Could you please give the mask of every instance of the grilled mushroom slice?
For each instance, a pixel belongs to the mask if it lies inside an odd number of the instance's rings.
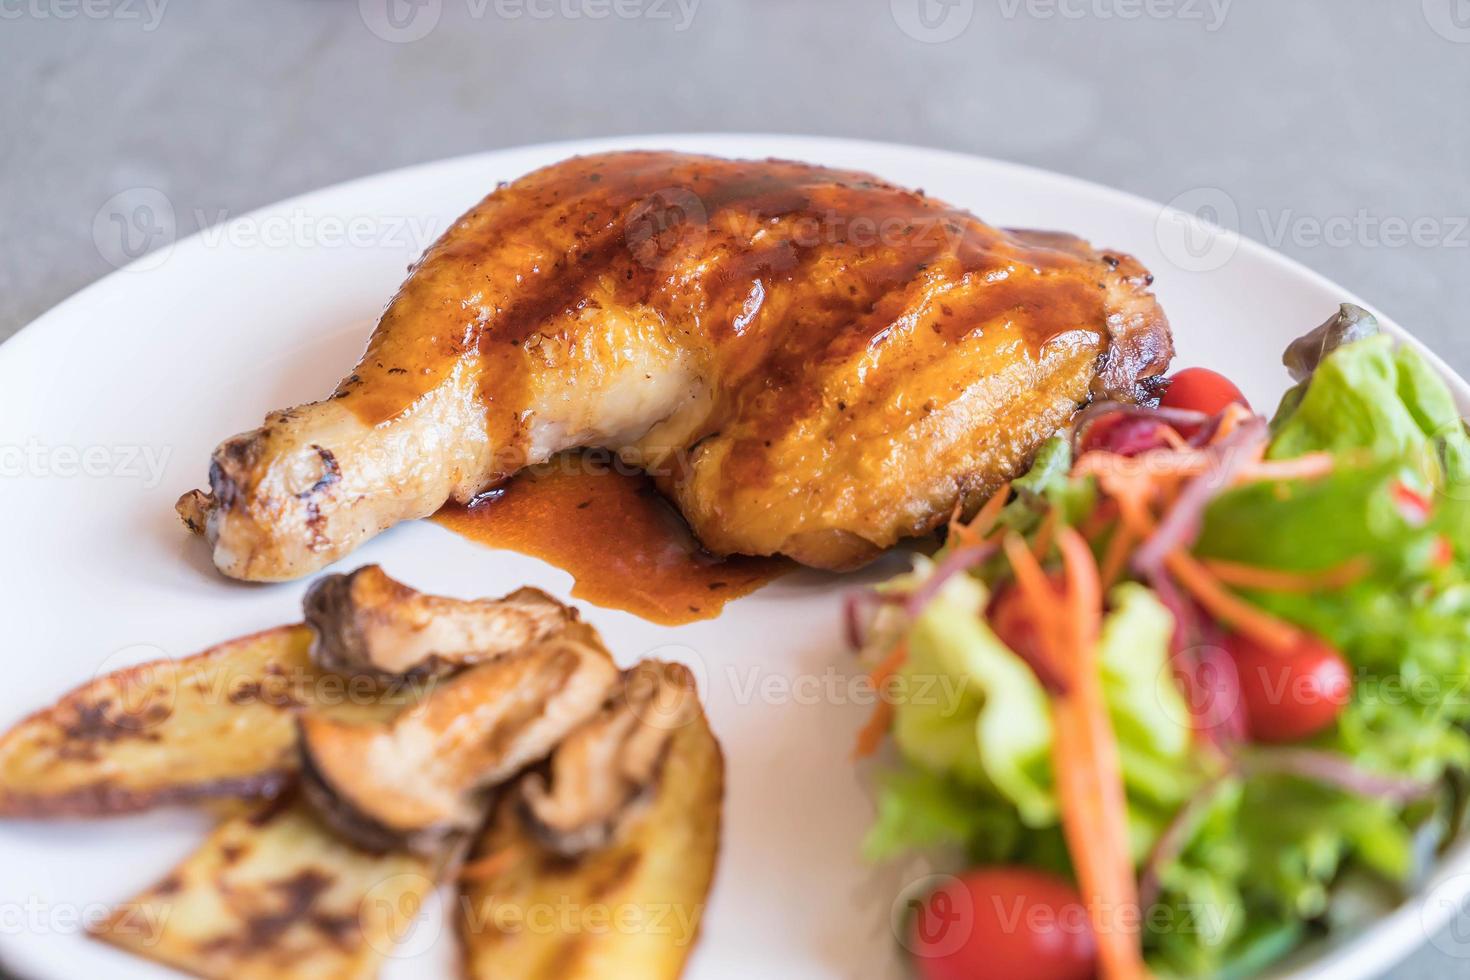
[[[566,735],[597,712],[619,680],[619,672],[591,627],[578,624],[566,633],[544,643],[470,669],[440,685],[428,699],[383,725],[351,725],[309,712],[298,721],[303,783],[307,797],[332,827],[362,847],[378,851],[401,847],[422,854],[439,852],[448,838],[479,826],[485,805],[482,791],[509,778],[546,756]]]
[[[323,668],[350,675],[394,676],[441,673],[497,657],[550,638],[576,619],[576,612],[540,590],[525,587],[499,599],[464,600],[424,594],[389,577],[378,565],[368,565],[349,573],[324,576],[313,584],[304,598],[305,620],[316,633],[312,657]]]
[[[569,858],[606,846],[629,819],[637,815],[650,798],[673,736],[700,715],[693,675],[683,665],[645,660],[624,674],[622,686],[594,717],[571,734],[554,752],[550,761],[551,788],[539,773],[529,773],[519,782],[523,816],[531,833],[548,849]]]

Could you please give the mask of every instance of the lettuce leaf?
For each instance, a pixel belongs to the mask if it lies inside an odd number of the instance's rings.
[[[1416,478],[1417,470],[1404,458],[1382,460],[1343,458],[1331,474],[1318,480],[1274,483],[1254,482],[1222,493],[1207,509],[1196,552],[1203,556],[1293,571],[1324,570],[1358,557],[1368,557],[1376,574],[1394,576],[1411,571],[1425,571],[1436,527],[1414,525],[1395,499],[1395,484]]]
[[[1432,450],[1439,456],[1445,480],[1453,487],[1470,485],[1470,440],[1448,387],[1421,355],[1409,345],[1396,346],[1390,336],[1381,334],[1343,346],[1323,359],[1300,398],[1288,398],[1272,424],[1274,437],[1269,454],[1272,458],[1290,458],[1317,451],[1346,452],[1364,449],[1378,460],[1414,458]]]
[[[1075,525],[1091,513],[1097,502],[1097,483],[1091,478],[1073,478],[1070,474],[1073,458],[1069,433],[1064,432],[1048,440],[1038,451],[1031,469],[1011,484],[1017,496],[1002,512],[1000,523],[1025,535],[1036,529],[1047,509],[1056,506],[1065,522]]]
[[[1403,881],[1412,865],[1412,837],[1394,806],[1286,776],[1262,776],[1229,782],[1212,800],[1180,858],[1162,870],[1162,899],[1146,920],[1145,945],[1151,965],[1162,974],[1180,976],[1244,975],[1247,964],[1254,971],[1289,950],[1307,923],[1326,914],[1333,884],[1347,859],[1387,881]]]
[[[1056,803],[1050,779],[1051,718],[1048,697],[1030,668],[997,639],[982,615],[989,595],[984,585],[973,577],[961,575],[953,577],[916,622],[909,635],[909,655],[899,675],[909,696],[896,704],[893,733],[896,745],[910,761],[931,771],[948,774],[970,785],[992,788],[1016,807],[1026,825],[1043,826],[1056,821]],[[958,691],[940,682],[959,679]]]
[[[1104,691],[1119,742],[1159,760],[1179,761],[1189,755],[1191,738],[1191,713],[1170,668],[1169,647],[1175,620],[1150,589],[1135,583],[1126,583],[1115,588],[1110,597],[1112,610],[1103,622],[1099,645]]]
[[[879,784],[877,817],[864,842],[863,853],[870,860],[878,861],[894,857],[914,849],[927,849],[950,846],[967,847],[975,838],[990,841],[1002,856],[1012,853],[1021,832],[1021,824],[1015,810],[1002,804],[994,797],[950,777],[920,767],[885,773]]]
[[[900,672],[902,697],[895,706],[893,737],[899,750],[921,778],[889,780],[880,788],[879,822],[868,842],[869,853],[891,854],[907,845],[924,848],[942,842],[973,845],[983,831],[993,831],[993,807],[977,806],[976,799],[993,801],[1014,813],[1017,825],[1030,831],[1057,827],[1059,820],[1051,757],[1053,733],[1049,699],[1030,668],[995,636],[982,615],[989,593],[975,577],[956,576],[918,619],[908,635],[909,656]],[[1149,589],[1134,583],[1121,586],[1111,595],[1113,609],[1105,619],[1099,648],[1105,697],[1120,746],[1136,856],[1142,858],[1175,808],[1195,791],[1204,775],[1191,749],[1188,707],[1174,682],[1168,654],[1173,618]],[[961,812],[975,815],[967,835]],[[960,678],[959,688],[943,684],[945,678]]]

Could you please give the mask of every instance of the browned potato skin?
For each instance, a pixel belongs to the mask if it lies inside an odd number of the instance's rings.
[[[615,843],[574,860],[562,857],[541,846],[528,832],[514,804],[516,793],[506,793],[472,859],[505,853],[510,862],[492,875],[463,883],[458,912],[466,975],[469,980],[601,980],[610,976],[660,980],[679,976],[696,942],[718,856],[725,768],[720,747],[701,711],[673,737],[654,799],[640,817],[626,826]],[[619,915],[632,925],[618,928]]]
[[[197,850],[155,886],[116,906],[114,913],[92,931],[94,936],[129,952],[210,980],[371,980],[403,934],[422,901],[432,889],[437,869],[431,861],[402,854],[371,855],[352,848],[326,830],[306,805],[287,801],[260,812],[224,821]]]
[[[317,570],[398,521],[430,515],[450,499],[464,503],[526,466],[571,448],[608,447],[653,473],[706,547],[718,553],[783,554],[825,569],[858,566],[898,540],[929,531],[959,503],[970,505],[1025,466],[1034,452],[1092,394],[1132,400],[1141,380],[1162,373],[1173,353],[1168,325],[1139,263],[1067,235],[997,230],[963,210],[862,173],[784,161],[746,161],[652,151],[581,156],[537,171],[491,193],[429,249],[384,313],[361,361],[330,399],[272,414],[261,428],[224,441],[213,455],[209,494],[195,491],[179,502],[186,524],[207,535],[220,571],[246,580],[287,580]]]
[[[314,666],[309,654],[312,632],[298,623],[228,641],[188,658],[152,662],[110,674],[77,688],[51,707],[31,715],[0,738],[0,817],[93,817],[135,812],[159,805],[198,803],[206,800],[274,797],[291,783],[297,770],[295,710],[308,704],[347,720],[383,717],[408,704],[423,685],[395,688],[329,676]]]
[[[309,657],[310,633],[302,626],[285,626],[230,641],[183,660],[155,662],[120,671],[77,688],[53,706],[29,716],[0,739],[0,817],[94,816],[138,811],[160,804],[193,802],[214,797],[271,796],[281,791],[291,778],[295,732],[289,708],[299,697],[292,679],[314,676]],[[269,692],[264,682],[278,676],[285,682]]]

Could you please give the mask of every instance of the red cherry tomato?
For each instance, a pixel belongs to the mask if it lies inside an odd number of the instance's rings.
[[[1096,974],[1096,943],[1086,908],[1076,890],[1064,879],[1028,868],[981,868],[949,881],[926,896],[916,907],[909,928],[908,947],[921,980],[1086,980]]]
[[[993,600],[989,614],[990,627],[1003,644],[1031,667],[1043,685],[1057,690],[1064,686],[1053,665],[1052,659],[1045,651],[1023,595],[1015,585],[1011,584],[1000,589]],[[1059,592],[1064,588],[1060,575],[1052,574],[1050,578],[1054,589]]]
[[[1161,407],[1200,412],[1213,417],[1234,402],[1249,408],[1249,404],[1237,386],[1221,374],[1205,368],[1186,368],[1171,375],[1169,386],[1160,400]]]
[[[995,595],[990,611],[990,624],[997,637],[1012,651],[1024,659],[1034,659],[1040,647],[1039,636],[1022,593],[1013,585],[1006,585]]]
[[[1305,634],[1297,646],[1283,653],[1274,652],[1238,635],[1230,635],[1225,642],[1235,662],[1250,736],[1254,741],[1272,743],[1297,741],[1321,732],[1332,724],[1351,699],[1352,677],[1347,663],[1339,653],[1320,639]]]

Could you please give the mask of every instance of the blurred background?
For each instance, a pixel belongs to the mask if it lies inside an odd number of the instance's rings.
[[[350,178],[453,155],[536,142],[630,133],[737,131],[841,135],[928,145],[1033,164],[1199,210],[1347,285],[1426,340],[1463,373],[1470,370],[1470,179],[1470,0],[467,0],[0,0],[0,340],[135,254],[272,201]],[[1470,917],[1391,975],[1396,978],[1470,977]],[[118,204],[143,194],[171,202],[169,221],[141,229],[132,247],[100,234]]]

